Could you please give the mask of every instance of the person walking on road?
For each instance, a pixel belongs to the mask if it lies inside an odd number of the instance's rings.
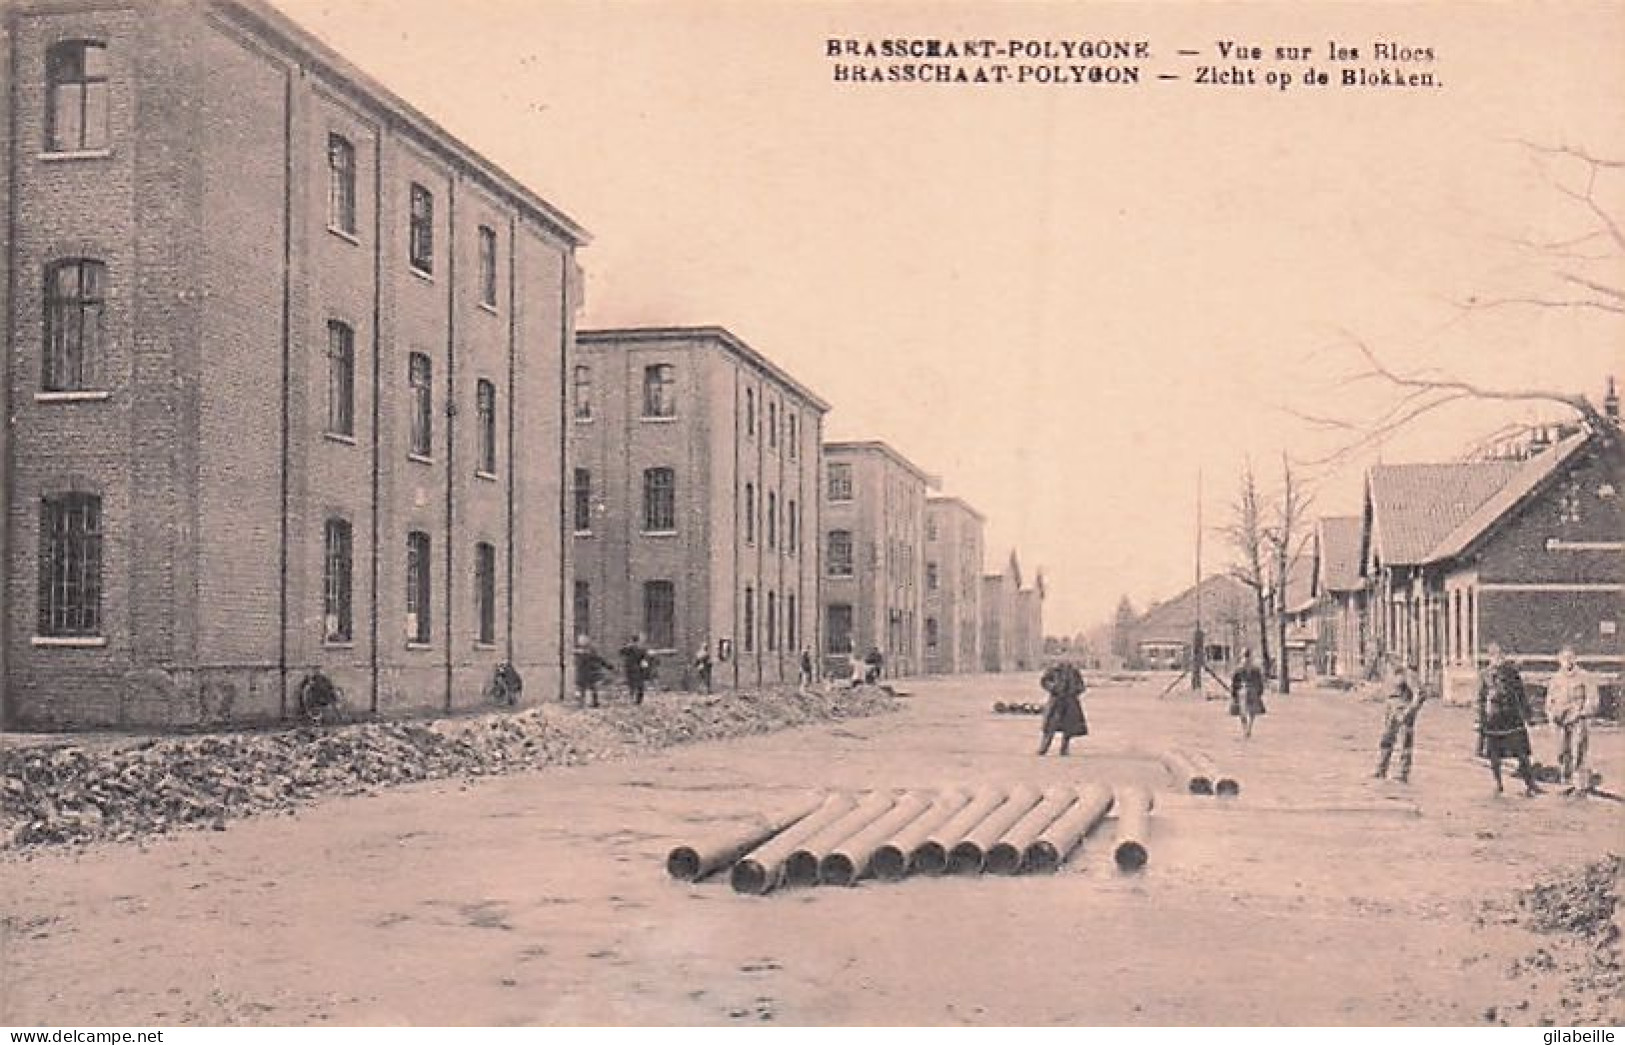
[[[574,654],[574,671],[578,706],[588,706],[589,697],[591,707],[599,707],[599,684],[610,665],[596,651],[587,635],[583,634],[578,636]]]
[[[1525,781],[1525,796],[1535,796],[1542,790],[1536,786],[1531,763],[1531,747],[1527,728],[1531,712],[1521,675],[1513,664],[1506,659],[1498,643],[1488,645],[1489,662],[1480,677],[1477,706],[1478,725],[1482,754],[1488,759],[1497,795],[1504,793],[1500,763],[1506,758],[1516,758],[1519,776]]]
[[[810,688],[814,682],[814,669],[812,655],[809,648],[804,648],[800,651],[798,685],[802,688]]]
[[[632,703],[641,706],[645,695],[645,689],[651,666],[649,651],[644,647],[641,635],[634,635],[619,652],[622,662],[623,671]]]
[[[1231,685],[1230,714],[1239,718],[1244,738],[1250,738],[1255,718],[1266,713],[1263,697],[1264,679],[1262,671],[1252,658],[1252,650],[1243,649],[1242,662],[1233,675]]]
[[[1071,738],[1088,735],[1088,728],[1080,698],[1087,687],[1078,669],[1069,661],[1062,661],[1045,670],[1039,683],[1048,695],[1042,726],[1042,742],[1037,754],[1041,756],[1046,754],[1055,735],[1061,735],[1060,756],[1068,755]]]
[[[1380,756],[1374,777],[1380,779],[1386,777],[1395,746],[1400,748],[1398,769],[1394,779],[1402,783],[1407,782],[1411,768],[1417,715],[1426,699],[1426,694],[1415,671],[1400,662],[1397,657],[1389,660],[1382,735],[1380,741]]]
[[[1563,783],[1567,793],[1583,796],[1591,790],[1591,774],[1588,758],[1590,720],[1599,712],[1599,689],[1590,674],[1579,667],[1573,646],[1565,646],[1559,653],[1559,668],[1548,683],[1546,705],[1548,716],[1560,732],[1559,764]]]

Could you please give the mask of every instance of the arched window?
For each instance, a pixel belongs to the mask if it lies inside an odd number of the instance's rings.
[[[102,43],[88,40],[73,40],[52,45],[47,56],[48,89],[46,121],[47,151],[59,153],[108,149],[108,77],[106,47]]]
[[[47,268],[45,276],[45,337],[42,388],[48,392],[79,391],[95,389],[100,378],[103,349],[103,314],[106,290],[106,267],[101,261],[90,259],[70,259],[56,262]]]
[[[752,483],[746,483],[744,493],[745,540],[747,544],[754,544],[756,535],[756,507],[755,488]]]
[[[476,642],[482,645],[492,645],[495,641],[496,589],[496,549],[491,543],[480,542],[475,545],[475,615],[477,627]]]

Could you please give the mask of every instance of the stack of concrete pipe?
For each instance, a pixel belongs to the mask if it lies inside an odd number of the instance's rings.
[[[1016,703],[994,702],[993,711],[1000,714],[1012,714],[1041,715],[1046,711],[1044,704],[1026,703]]]
[[[1162,761],[1174,779],[1176,788],[1196,795],[1217,795],[1221,797],[1236,797],[1240,792],[1239,782],[1234,776],[1220,772],[1209,757],[1202,753],[1175,749],[1163,754]]]
[[[1119,869],[1135,872],[1146,864],[1150,796],[1140,788],[1120,789],[1115,795],[1102,785],[1077,788],[1056,787],[1040,792],[1028,786],[978,788],[968,794],[956,788],[925,792],[820,795],[791,805],[777,815],[758,818],[698,844],[678,846],[668,855],[667,872],[678,880],[697,881],[728,866],[733,890],[759,896],[782,886],[853,885],[865,877],[894,882],[909,875],[1048,874],[1056,873],[1113,806],[1118,819],[1113,855]]]

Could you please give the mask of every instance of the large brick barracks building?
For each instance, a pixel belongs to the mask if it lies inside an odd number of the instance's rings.
[[[302,682],[321,671],[362,711],[449,710],[486,702],[499,663],[519,670],[525,703],[559,694],[571,638],[565,405],[579,283],[574,253],[585,233],[562,214],[258,0],[131,3],[23,0],[4,6],[0,85],[11,107],[0,127],[0,249],[5,348],[0,387],[10,424],[0,428],[0,563],[5,563],[0,659],[7,726],[171,725],[280,719],[296,712]]]

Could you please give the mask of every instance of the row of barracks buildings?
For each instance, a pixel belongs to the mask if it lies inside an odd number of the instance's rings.
[[[1360,512],[1318,519],[1311,544],[1293,567],[1285,596],[1289,622],[1286,654],[1295,677],[1325,676],[1353,680],[1372,677],[1389,653],[1416,667],[1449,701],[1471,701],[1489,645],[1496,644],[1538,684],[1556,665],[1558,651],[1570,645],[1583,666],[1602,675],[1611,700],[1617,700],[1625,664],[1625,506],[1625,460],[1616,390],[1611,380],[1599,415],[1586,423],[1546,427],[1478,459],[1436,463],[1379,464],[1368,470]],[[1259,648],[1253,593],[1231,577],[1217,576],[1205,580],[1200,618],[1194,588],[1138,620],[1133,641],[1141,664],[1186,668],[1193,629],[1201,619],[1209,659],[1223,666],[1243,647]]]
[[[0,690],[6,727],[38,729],[270,721],[295,713],[302,682],[325,673],[358,709],[390,714],[450,711],[484,704],[501,664],[519,671],[526,704],[563,694],[581,636],[608,652],[639,632],[660,658],[664,683],[678,685],[700,647],[711,651],[722,687],[792,681],[804,648],[831,671],[877,647],[890,675],[1035,667],[1042,641],[1042,580],[1024,586],[1013,552],[1004,573],[984,574],[983,517],[883,442],[824,443],[825,401],[725,328],[576,331],[585,230],[260,0],[20,0],[0,10],[0,201],[0,306],[6,346],[0,385],[9,423],[0,427]]]

